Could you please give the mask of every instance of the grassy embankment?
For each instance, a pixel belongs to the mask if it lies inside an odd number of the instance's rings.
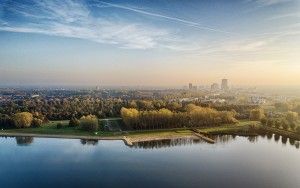
[[[164,129],[158,130],[146,130],[134,131],[118,132],[98,131],[97,135],[93,132],[90,132],[82,130],[78,127],[68,127],[68,120],[63,121],[51,121],[48,123],[44,124],[40,127],[36,128],[12,129],[2,130],[0,132],[5,133],[19,133],[42,134],[46,134],[65,135],[69,135],[96,136],[112,136],[121,135],[140,136],[151,135],[156,136],[154,135],[164,136],[179,135],[188,136],[194,132],[187,128]],[[222,131],[233,130],[237,131],[241,130],[246,129],[251,122],[247,121],[243,121],[234,125],[226,125],[208,128],[198,128],[206,133],[210,133],[218,131]],[[60,122],[64,125],[61,129],[57,129],[56,125]],[[120,120],[116,118],[114,119],[108,119],[114,122]],[[99,121],[107,121],[105,119]]]
[[[195,137],[194,133],[191,129],[187,128],[170,129],[154,130],[129,131],[121,132],[120,131],[114,132],[104,131],[100,131],[96,133],[82,130],[78,127],[68,127],[68,120],[63,121],[51,121],[49,123],[45,124],[38,128],[13,129],[3,130],[0,131],[0,135],[4,135],[6,133],[17,134],[15,135],[22,134],[51,135],[68,136],[83,136],[97,138],[109,138],[127,136],[131,141],[145,140],[166,139],[184,137]],[[300,135],[296,134],[295,132],[278,129],[273,128],[263,127],[260,122],[254,121],[241,121],[236,124],[220,125],[222,126],[197,128],[198,131],[204,134],[226,134],[249,135],[258,135],[258,132],[256,130],[264,130],[271,133],[275,133],[284,136],[289,137],[300,140]],[[58,122],[60,122],[63,124],[63,128],[59,129],[58,130],[56,126]],[[121,121],[117,118],[108,119],[111,121]],[[107,119],[104,119],[100,121],[107,121]],[[254,131],[253,127],[256,129]]]

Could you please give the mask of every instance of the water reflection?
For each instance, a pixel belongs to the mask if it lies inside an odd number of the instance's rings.
[[[237,135],[213,135],[208,137],[216,141],[216,143],[227,143],[231,141],[235,140],[236,136]]]
[[[83,145],[93,145],[94,146],[98,144],[98,140],[94,139],[80,139],[80,143]]]
[[[133,143],[133,146],[128,146],[133,148],[150,149],[155,149],[171,147],[178,146],[190,145],[197,144],[206,143],[205,141],[201,139],[186,138],[183,138],[179,139],[167,139],[159,140],[147,141],[137,142]],[[299,141],[285,137],[275,134],[264,134],[266,135],[252,136],[242,136],[247,138],[249,142],[254,143],[258,142],[259,138],[265,138],[265,137],[269,140],[274,140],[277,144],[279,141],[281,137],[281,143],[285,145],[288,143],[292,146],[295,146],[295,148],[299,149],[300,141]],[[235,140],[237,136],[238,135],[211,135],[208,137],[215,140],[216,144],[223,144],[228,143]]]
[[[170,139],[156,140],[150,141],[136,142],[131,146],[129,147],[138,148],[149,149],[153,149],[169,147],[175,146],[188,145],[200,143],[201,143],[205,142],[200,139],[181,138],[178,139]]]
[[[197,144],[206,143],[205,141],[199,138],[200,139],[188,138],[181,138],[177,139],[166,139],[150,141],[137,142],[133,143],[133,146],[128,146],[133,148],[152,149],[164,148],[168,147],[181,146]],[[288,145],[293,146],[298,149],[299,149],[300,145],[300,141],[275,134],[263,134],[265,135],[253,136],[244,136],[247,138],[249,142],[254,143],[258,142],[259,137],[260,138],[266,138],[269,140],[273,140],[277,143],[280,143],[284,145],[290,144]],[[210,135],[209,137],[214,140],[215,140],[216,144],[227,144],[232,141],[236,139],[237,135]],[[19,136],[15,137],[10,137],[15,139],[17,145],[20,146],[27,146],[31,145],[34,141],[34,137],[26,136]],[[92,139],[80,139],[80,143],[83,145],[87,145],[94,146],[98,145],[99,141],[100,140]],[[3,138],[8,138],[7,136],[3,136]]]
[[[27,146],[33,143],[34,139],[33,137],[25,136],[21,136],[23,137],[17,136],[19,137],[15,137],[17,145],[22,146]]]

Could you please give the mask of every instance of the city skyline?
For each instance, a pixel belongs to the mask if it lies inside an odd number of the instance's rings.
[[[229,1],[191,1],[187,2],[177,1],[162,1],[158,2],[148,1],[100,1],[96,0],[78,1],[69,0],[61,1],[17,1],[4,0],[0,2],[0,85],[42,85],[46,86],[57,85],[69,86],[84,85],[90,86],[99,84],[117,86],[182,86],[189,82],[210,85],[221,78],[228,78],[232,85],[249,85],[253,86],[274,85],[291,86],[300,84],[299,43],[300,36],[299,21],[299,12],[300,3],[296,0],[259,0]]]

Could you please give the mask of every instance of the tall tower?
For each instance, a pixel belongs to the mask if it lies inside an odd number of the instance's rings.
[[[221,89],[224,91],[227,91],[229,88],[228,83],[228,79],[222,79],[221,85]]]

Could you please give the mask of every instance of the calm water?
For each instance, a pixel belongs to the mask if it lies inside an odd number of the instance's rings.
[[[64,139],[26,138],[6,138],[0,137],[0,188],[17,187],[134,187],[269,187],[300,188],[300,155],[299,142],[272,135],[261,137],[235,137],[227,135],[216,137],[217,143],[212,145],[199,140],[167,140],[156,142],[148,142],[138,143],[131,147],[126,146],[122,141],[95,141]]]

